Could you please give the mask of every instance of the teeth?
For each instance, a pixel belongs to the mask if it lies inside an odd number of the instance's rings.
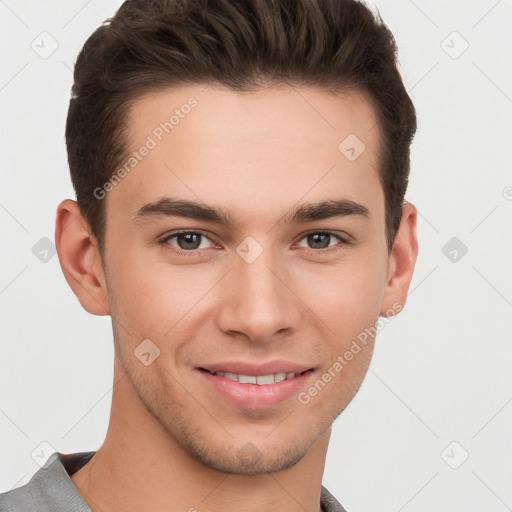
[[[237,381],[241,383],[248,384],[266,385],[284,381],[285,380],[294,378],[297,374],[293,372],[285,373],[283,372],[274,374],[259,376],[251,376],[240,374],[236,374],[228,372],[216,372],[213,374],[217,375],[222,376],[230,380]]]
[[[262,385],[271,384],[275,383],[275,377],[272,373],[271,375],[260,376],[256,377],[256,381],[258,385]]]
[[[238,381],[241,383],[248,384],[257,384],[257,377],[255,376],[249,376],[240,374],[238,377]]]

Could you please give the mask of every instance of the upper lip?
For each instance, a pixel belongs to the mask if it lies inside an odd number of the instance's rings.
[[[313,368],[309,366],[302,364],[286,361],[271,361],[264,363],[257,364],[240,361],[226,361],[228,362],[213,363],[198,367],[207,370],[213,373],[219,373],[217,372],[239,374],[251,376],[260,376],[281,373],[302,373]]]

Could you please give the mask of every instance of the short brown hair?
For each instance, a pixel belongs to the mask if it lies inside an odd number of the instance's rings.
[[[313,86],[335,93],[355,89],[369,94],[377,114],[380,131],[380,176],[385,196],[386,214],[386,234],[389,250],[393,243],[400,221],[410,168],[410,146],[416,130],[416,114],[397,67],[397,49],[394,37],[381,18],[360,1],[352,0],[130,0],[124,2],[115,15],[103,23],[86,41],[77,59],[65,133],[69,166],[78,204],[103,254],[105,227],[105,206],[93,192],[105,183],[129,154],[126,120],[129,108],[142,94],[171,87],[215,81],[236,91],[245,91],[285,83]]]

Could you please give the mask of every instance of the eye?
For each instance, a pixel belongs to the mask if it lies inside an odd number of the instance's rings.
[[[300,240],[305,240],[308,245],[307,248],[324,250],[339,245],[347,244],[348,243],[345,239],[338,235],[330,232],[314,232],[306,235]],[[337,241],[341,244],[332,243],[330,242],[335,242]]]
[[[216,245],[211,239],[203,233],[195,231],[182,231],[172,233],[164,238],[159,243],[176,254],[190,256],[197,255],[204,250]],[[339,235],[331,232],[313,232],[304,236],[301,241],[305,241],[306,245],[299,244],[299,246],[311,249],[316,253],[327,252],[337,246],[348,245],[350,242]]]
[[[190,253],[208,248],[209,245],[214,243],[205,235],[199,232],[189,231],[184,231],[171,234],[163,239],[160,243],[178,249],[176,250],[171,248],[171,250],[180,253]]]

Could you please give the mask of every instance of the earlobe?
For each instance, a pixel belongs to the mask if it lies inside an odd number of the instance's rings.
[[[89,225],[82,215],[76,201],[66,199],[59,204],[56,215],[55,240],[59,261],[66,280],[78,299],[83,308],[90,313],[96,315],[109,315],[110,311],[104,274],[100,256],[95,238],[89,231]]]
[[[413,274],[418,252],[418,245],[416,228],[417,220],[417,209],[410,203],[405,203],[402,208],[402,218],[389,258],[387,282],[382,307],[381,316],[393,316],[401,311],[405,305],[408,291]]]

